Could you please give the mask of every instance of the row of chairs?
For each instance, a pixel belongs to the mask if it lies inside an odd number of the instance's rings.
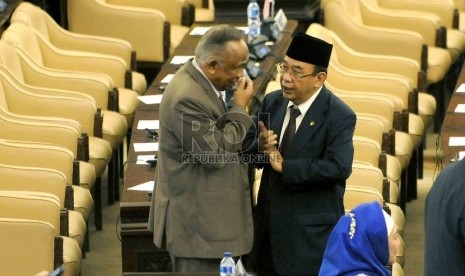
[[[119,199],[119,182],[123,172],[124,141],[129,144],[130,128],[133,124],[135,110],[139,103],[137,96],[146,92],[147,86],[145,76],[137,71],[137,60],[162,63],[180,42],[194,21],[211,21],[214,17],[214,1],[188,0],[160,2],[109,0],[63,1],[61,3],[68,18],[63,23],[69,30],[60,26],[44,11],[28,2],[21,3],[13,13],[8,28],[3,32],[0,42],[0,122],[7,129],[0,138],[0,204],[5,207],[0,214],[0,226],[5,233],[19,233],[19,235],[6,235],[7,242],[1,244],[16,244],[18,255],[32,248],[42,256],[31,256],[33,264],[24,269],[19,262],[22,258],[4,253],[2,259],[13,260],[1,269],[8,274],[31,275],[42,270],[50,271],[64,263],[65,275],[79,275],[82,257],[89,248],[89,214],[94,211],[95,226],[97,230],[102,230],[102,178],[108,173],[108,203],[112,204]],[[29,229],[42,228],[39,242],[28,239]]]
[[[62,0],[62,6],[66,8],[67,19],[63,26],[71,31],[84,34],[100,35],[119,38],[130,42],[137,54],[138,65],[146,67],[155,64],[163,64],[189,30],[190,25],[194,22],[212,22],[215,17],[215,8],[213,0],[189,0],[155,1],[107,0],[102,1],[92,0]]]
[[[32,275],[43,270],[51,271],[59,265],[64,264],[65,275],[79,275],[82,258],[89,249],[89,217],[93,211],[96,230],[102,230],[102,215],[101,180],[108,171],[108,202],[118,201],[124,139],[128,136],[128,126],[132,126],[134,112],[138,104],[137,96],[145,92],[147,85],[143,74],[130,70],[131,44],[118,39],[75,34],[61,28],[41,9],[27,2],[22,2],[15,10],[0,42],[0,123],[3,127],[0,138],[0,217],[2,233],[11,233],[2,237],[2,272],[13,275]],[[41,228],[40,242],[31,239],[36,233],[28,231],[36,228]],[[23,265],[24,256],[30,256],[28,266]],[[15,248],[14,255],[8,248]],[[36,256],[30,252],[36,252],[41,256]]]

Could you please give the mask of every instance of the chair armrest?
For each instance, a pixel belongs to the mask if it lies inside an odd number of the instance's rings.
[[[195,21],[196,8],[195,7],[193,4],[187,3],[188,4],[184,6],[182,10],[182,20],[181,25],[190,27]]]
[[[60,235],[62,236],[69,237],[69,214],[68,210],[64,209],[60,210]]]
[[[139,61],[158,62],[164,62],[170,45],[169,36],[169,23],[168,28],[164,27],[167,22],[163,13],[154,9],[131,8],[121,6],[105,4],[95,1],[68,0],[68,22],[70,31],[81,33],[114,37],[128,41],[137,53]],[[86,18],[86,20],[81,19]]]
[[[20,60],[25,82],[30,85],[46,88],[71,91],[81,93],[88,95],[94,99],[97,108],[100,108],[106,111],[108,104],[108,94],[112,87],[112,80],[106,75],[92,73],[78,72],[60,71],[42,67],[27,57],[21,50],[17,49]]]
[[[419,11],[425,12],[432,13],[436,15],[440,18],[442,25],[448,28],[452,28],[454,13],[455,6],[453,4],[446,1],[432,1],[410,0],[378,0],[379,5],[385,8],[396,9]]]
[[[124,87],[126,67],[129,66],[120,58],[113,56],[87,52],[62,50],[55,47],[42,39],[40,39],[40,44],[47,44],[47,46],[43,46],[42,50],[44,66],[57,69],[73,71],[79,71],[93,73],[98,73],[107,75],[113,80],[113,86]]]
[[[65,203],[64,207],[68,210],[74,210],[74,192],[72,186],[68,185],[66,185],[65,196]]]

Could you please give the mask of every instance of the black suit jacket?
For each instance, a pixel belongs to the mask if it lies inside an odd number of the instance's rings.
[[[305,115],[297,131],[292,145],[288,146],[284,158],[282,174],[275,172],[269,164],[265,164],[260,186],[257,205],[254,210],[255,238],[254,250],[258,248],[265,232],[269,230],[274,265],[277,273],[289,275],[301,275],[318,274],[327,240],[330,233],[340,217],[344,214],[343,197],[345,189],[345,182],[351,172],[353,156],[353,144],[352,139],[355,127],[356,117],[352,110],[331,92],[324,87]],[[264,122],[267,128],[273,130],[279,137],[288,103],[280,90],[271,93],[265,97],[262,107],[257,117]],[[258,143],[257,127],[250,130],[243,147],[249,152],[256,152]]]

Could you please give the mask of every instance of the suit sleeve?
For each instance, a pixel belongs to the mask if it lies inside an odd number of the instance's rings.
[[[299,159],[283,160],[282,180],[285,184],[294,186],[307,185],[311,183],[333,183],[346,180],[351,174],[354,151],[353,144],[353,137],[356,120],[356,115],[352,112],[334,111],[334,119],[327,122],[328,126],[327,137],[326,137],[322,155],[317,158],[307,158],[303,157]]]
[[[216,107],[210,102],[202,102],[191,97],[183,97],[174,106],[176,116],[181,117],[177,121],[181,122],[179,134],[180,133],[183,145],[183,155],[190,155],[191,159],[196,161],[206,167],[215,168],[222,168],[229,162],[239,162],[237,158],[242,146],[243,141],[246,134],[253,122],[244,109],[238,106],[234,106],[230,111],[217,118],[212,110]]]

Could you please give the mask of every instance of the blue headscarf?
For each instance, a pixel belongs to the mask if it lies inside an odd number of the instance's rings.
[[[366,275],[375,276],[387,276],[392,274],[386,267],[389,261],[389,249],[387,229],[382,209],[378,202],[372,202],[359,205],[348,214],[341,217],[330,235],[324,255],[322,264],[319,273],[320,276],[354,276],[362,273]]]

